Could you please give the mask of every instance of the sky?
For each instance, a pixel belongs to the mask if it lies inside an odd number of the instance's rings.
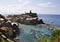
[[[19,14],[27,12],[29,12],[31,9],[33,13],[34,12],[40,14],[60,14],[60,0],[0,0],[0,14]]]

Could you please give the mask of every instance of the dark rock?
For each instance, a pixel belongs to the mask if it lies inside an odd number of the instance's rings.
[[[38,24],[45,24],[41,18],[39,21],[38,19]]]

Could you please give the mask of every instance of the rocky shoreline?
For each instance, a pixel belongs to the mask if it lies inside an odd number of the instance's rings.
[[[60,30],[60,28],[55,26],[53,26],[49,24],[38,24],[38,26],[45,27],[51,30],[56,30],[56,29]]]
[[[57,30],[57,29],[60,30],[60,28],[59,27],[56,27],[49,24],[44,23],[44,21],[42,19],[38,19],[38,17],[36,13],[33,13],[30,11],[30,13],[20,14],[20,15],[7,16],[7,18],[1,15],[0,15],[0,35],[2,39],[0,39],[1,40],[3,41],[4,40],[4,41],[8,41],[8,42],[17,42],[16,40],[18,39],[15,39],[16,37],[19,36],[20,33],[24,31],[21,28],[24,27],[25,25],[32,25],[32,26],[36,26],[37,25],[41,27],[45,27],[48,28],[49,30]],[[21,31],[19,31],[19,28]],[[14,23],[12,24],[12,23]],[[12,30],[10,31],[10,30]],[[2,39],[4,39],[2,40]],[[8,32],[7,32],[8,31]],[[15,37],[14,36],[15,36]]]

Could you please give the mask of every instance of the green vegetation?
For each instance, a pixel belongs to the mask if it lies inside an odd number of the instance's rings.
[[[0,14],[0,18],[6,19],[5,18],[5,17]]]
[[[43,36],[40,36],[40,39],[35,39],[34,42],[50,42],[50,38],[47,38]]]
[[[38,41],[43,42],[60,42],[60,30],[56,30],[54,31],[53,31],[51,36],[48,38],[43,37],[45,36],[40,36],[40,40],[39,41],[36,39],[35,38],[34,42],[40,42]]]
[[[4,16],[0,14],[0,18],[3,18],[5,22],[7,21]]]
[[[55,42],[60,42],[60,30],[56,30],[52,32],[51,41],[52,42],[52,41]]]

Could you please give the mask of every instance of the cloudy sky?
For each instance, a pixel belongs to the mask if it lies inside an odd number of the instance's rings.
[[[31,10],[34,12],[38,13],[39,14],[60,14],[60,0],[0,0],[0,14],[17,14],[21,13],[28,12]]]

